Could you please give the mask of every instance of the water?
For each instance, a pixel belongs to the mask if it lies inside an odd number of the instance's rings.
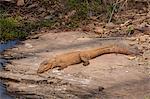
[[[0,84],[0,99],[15,99],[7,93],[5,86],[1,83]]]
[[[2,52],[6,49],[10,48],[16,45],[18,41],[19,40],[10,40],[12,41],[3,42],[5,43],[0,43],[0,52]]]
[[[10,40],[12,41],[3,42],[5,43],[0,43],[0,53],[1,53],[5,50],[14,46],[17,44],[18,40]],[[0,54],[0,70],[1,70],[7,61],[5,59],[4,60]]]
[[[2,84],[1,80],[0,83],[0,99],[14,99],[14,97],[10,96],[8,93],[4,84]],[[8,41],[4,43],[0,43],[0,53],[7,49],[12,47],[16,45],[18,41],[19,40],[11,40],[13,41]],[[3,56],[0,56],[0,69],[1,71],[3,67],[7,61],[6,60],[1,57]]]

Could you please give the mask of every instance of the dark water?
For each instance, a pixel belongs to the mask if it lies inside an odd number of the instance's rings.
[[[0,99],[15,99],[13,97],[9,95],[4,84],[2,84],[1,80],[0,82]],[[4,43],[0,43],[0,53],[9,48],[13,47],[17,44],[18,40],[11,40],[13,41],[8,41]],[[7,61],[5,59],[4,60],[0,54],[0,73],[3,67]]]
[[[3,42],[5,43],[0,43],[0,52],[2,52],[6,49],[10,48],[14,46],[18,43],[18,40],[10,40],[12,41]]]
[[[7,91],[5,87],[1,82],[0,85],[0,99],[14,99],[14,97],[10,96],[7,92]]]

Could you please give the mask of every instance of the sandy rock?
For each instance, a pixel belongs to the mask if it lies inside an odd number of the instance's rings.
[[[119,98],[132,99],[132,98],[137,99],[143,99],[143,96],[148,95],[150,89],[149,87],[149,75],[144,70],[148,70],[143,62],[148,56],[143,56],[145,57],[139,64],[138,58],[143,59],[139,56],[135,57],[125,57],[128,55],[114,54],[109,54],[100,56],[91,60],[89,66],[84,66],[81,64],[77,64],[60,71],[57,70],[57,68],[44,73],[38,76],[36,72],[37,71],[39,64],[43,61],[53,56],[72,51],[79,50],[88,50],[88,49],[113,43],[121,43],[128,44],[127,40],[106,40],[98,38],[96,39],[83,38],[83,33],[79,32],[62,32],[60,33],[53,33],[43,34],[40,39],[30,39],[26,40],[23,44],[18,46],[19,50],[13,49],[6,51],[9,52],[15,51],[18,55],[26,55],[26,58],[12,60],[12,62],[17,63],[14,65],[7,65],[7,71],[2,71],[0,74],[0,78],[8,80],[6,84],[8,85],[7,88],[10,92],[17,93],[17,91],[20,96],[19,92],[23,94],[25,98],[36,99],[95,99],[115,99]],[[103,93],[100,86],[104,87],[104,91]],[[139,46],[144,45],[144,43],[138,44]],[[29,53],[36,53],[33,55],[29,55]],[[31,47],[33,49],[27,49]],[[133,41],[137,42],[136,40]],[[147,53],[144,54],[148,55]],[[46,51],[49,50],[49,52]]]
[[[104,33],[104,28],[100,27],[95,27],[94,32],[99,34]]]
[[[25,47],[29,48],[33,48],[33,47],[30,43],[26,43],[25,46]]]

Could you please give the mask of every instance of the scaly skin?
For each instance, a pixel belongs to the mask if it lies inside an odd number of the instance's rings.
[[[83,62],[84,67],[85,66],[89,65],[89,60],[104,54],[116,53],[118,54],[133,55],[138,55],[140,52],[137,50],[131,51],[133,50],[129,50],[129,48],[127,48],[114,44],[115,45],[110,45],[102,47],[96,48],[94,48],[90,50],[84,51],[80,51],[72,52],[60,55],[58,55],[55,57],[45,61],[41,63],[37,71],[37,73],[43,73],[49,70],[50,69],[52,69],[56,67],[59,67],[60,70],[66,68],[68,66],[76,64]]]

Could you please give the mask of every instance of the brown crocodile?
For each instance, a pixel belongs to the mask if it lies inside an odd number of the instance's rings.
[[[71,52],[60,55],[58,55],[48,60],[42,62],[39,67],[37,71],[37,73],[42,73],[54,68],[57,67],[59,68],[59,70],[66,68],[68,66],[76,64],[83,62],[84,67],[85,66],[89,65],[89,60],[101,55],[106,54],[114,53],[128,55],[139,55],[140,53],[140,51],[136,49],[137,50],[133,49],[135,50],[125,47],[114,44],[113,45],[109,45],[101,47],[95,48],[89,49],[91,50],[81,51]]]

